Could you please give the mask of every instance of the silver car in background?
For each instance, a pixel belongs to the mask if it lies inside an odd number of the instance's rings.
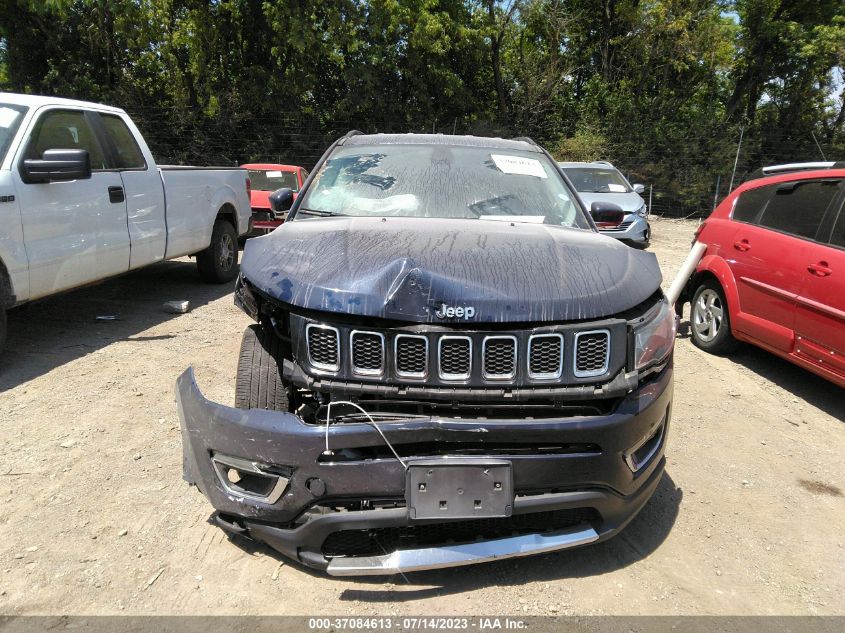
[[[650,228],[647,218],[647,210],[646,203],[640,195],[644,190],[644,186],[639,184],[631,185],[628,181],[611,163],[603,161],[593,162],[559,162],[559,166],[574,186],[585,207],[590,211],[595,203],[611,203],[617,205],[625,214],[619,225],[599,225],[600,232],[642,248],[648,246],[650,238]]]

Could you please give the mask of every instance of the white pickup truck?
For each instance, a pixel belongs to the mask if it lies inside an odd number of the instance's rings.
[[[49,97],[0,93],[0,351],[6,335],[6,309],[20,304],[165,260],[195,254],[201,278],[221,284],[236,277],[238,238],[250,231],[249,179],[246,170],[236,169],[157,166],[140,133],[124,110],[103,105]]]

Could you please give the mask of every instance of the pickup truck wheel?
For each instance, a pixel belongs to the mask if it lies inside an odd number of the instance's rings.
[[[727,303],[722,288],[714,280],[707,280],[698,287],[693,295],[690,318],[692,341],[696,346],[705,351],[716,354],[724,354],[733,351],[738,343],[731,333],[730,318]]]
[[[236,377],[235,406],[242,409],[255,408],[287,412],[291,410],[287,386],[280,374],[279,361],[282,357],[281,341],[271,332],[256,324],[248,327],[243,336]]]
[[[198,270],[203,280],[210,283],[225,283],[234,279],[237,274],[238,242],[236,230],[229,221],[220,219],[216,222],[213,229],[211,242],[208,248],[198,253],[196,257]]]

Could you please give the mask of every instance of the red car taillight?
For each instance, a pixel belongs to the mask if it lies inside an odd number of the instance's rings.
[[[252,196],[251,195],[251,181],[249,177],[247,177],[245,181],[246,189],[248,197]]]

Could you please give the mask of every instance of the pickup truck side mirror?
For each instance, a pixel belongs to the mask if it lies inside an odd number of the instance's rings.
[[[634,184],[632,187],[634,193],[641,194],[645,192],[645,186],[642,184]]]
[[[20,172],[23,182],[30,184],[87,179],[91,177],[91,166],[89,152],[83,149],[51,149],[44,152],[41,159],[24,159]]]
[[[621,208],[615,204],[607,202],[597,202],[591,204],[590,213],[593,219],[599,227],[608,226],[615,226],[621,223],[625,214]]]
[[[294,201],[294,192],[289,188],[280,188],[269,195],[269,200],[272,211],[277,215],[283,214],[289,211]]]

